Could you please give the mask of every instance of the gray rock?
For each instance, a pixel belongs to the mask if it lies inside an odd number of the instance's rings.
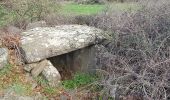
[[[8,62],[8,50],[4,48],[0,48],[0,69],[2,69]]]
[[[74,68],[74,72],[78,72],[76,71],[80,72],[79,71],[83,72],[87,72],[94,71],[95,69],[95,60],[94,62],[95,58],[95,47],[93,46],[89,46],[91,47],[87,47],[79,50],[75,52],[74,51],[72,65]]]
[[[91,27],[80,25],[60,25],[62,26],[50,27],[40,27],[32,29],[22,33],[23,34],[22,39],[22,44],[23,54],[25,57],[26,63],[30,63],[37,62],[41,60],[59,55],[67,53],[86,47],[90,45],[95,44],[103,40],[104,38],[102,34],[103,33],[105,33],[102,30]]]
[[[31,64],[27,64],[24,66],[24,70],[28,72],[31,72],[32,69],[36,67],[38,63],[33,63]]]
[[[31,71],[31,73],[33,77],[37,77],[41,72],[42,74],[46,79],[49,83],[50,86],[57,86],[61,79],[61,76],[59,72],[52,64],[49,60],[44,60],[37,63],[31,64],[29,64],[29,66],[33,66],[34,67]]]
[[[48,67],[48,61],[46,60],[44,60],[37,63],[32,64],[28,65],[33,67],[33,69],[31,71],[31,73],[33,77],[37,77],[44,69],[44,68]]]
[[[61,76],[58,70],[54,67],[50,61],[46,60],[47,64],[42,73],[42,75],[46,78],[49,83],[49,85],[53,87],[58,86],[58,85],[61,80]]]
[[[46,27],[47,26],[45,21],[38,21],[36,22],[30,23],[26,26],[26,30],[32,29],[38,27]]]

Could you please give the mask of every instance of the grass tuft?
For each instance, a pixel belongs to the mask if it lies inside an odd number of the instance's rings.
[[[89,74],[83,73],[76,73],[73,79],[71,80],[67,80],[63,81],[62,85],[63,85],[64,88],[69,89],[74,89],[79,87],[82,86],[89,84],[97,80],[98,79],[96,75]]]

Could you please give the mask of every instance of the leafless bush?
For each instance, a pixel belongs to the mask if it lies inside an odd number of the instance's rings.
[[[52,26],[60,25],[67,24],[74,24],[74,17],[73,16],[69,16],[58,14],[51,14],[45,17],[45,22],[46,20],[47,25]]]
[[[103,4],[107,2],[107,0],[75,0],[76,3],[83,4]]]
[[[109,2],[122,2],[120,3],[129,2],[138,2],[140,0],[73,0],[77,3],[82,4],[105,4]]]
[[[107,76],[99,83],[104,86],[104,90],[106,91],[108,95],[117,99],[123,98],[127,98],[133,96],[140,97],[145,100],[165,100],[170,99],[170,55],[170,11],[170,1],[162,0],[144,2],[140,10],[131,12],[115,12],[109,11],[102,14],[96,17],[90,25],[112,32],[113,39],[111,43],[104,46],[108,48],[105,48],[100,48],[97,55],[98,59],[97,62],[97,66],[101,66],[100,72],[107,74]],[[104,49],[103,54],[101,51],[102,49]]]
[[[67,16],[69,15],[54,14],[50,14],[52,15],[48,15],[45,19],[45,20],[49,26],[53,26],[67,24],[73,24],[86,25],[90,25],[91,22],[94,17],[94,15],[73,15]]]
[[[59,6],[54,0],[8,0],[10,1],[6,1],[5,4],[6,8],[11,11],[12,14],[13,12],[13,19],[16,25],[17,26],[21,28],[25,28],[26,26],[26,24],[30,23],[28,22],[38,21],[44,19],[45,16],[52,13],[56,12],[58,10]]]

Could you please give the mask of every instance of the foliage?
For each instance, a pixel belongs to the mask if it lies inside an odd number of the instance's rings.
[[[120,11],[136,11],[140,9],[141,9],[140,5],[138,5],[138,4],[134,2],[130,3],[129,2],[127,3],[117,3],[116,2],[108,4],[108,9],[114,11],[118,12],[118,11],[122,12]]]
[[[170,30],[169,25],[170,27],[170,10],[169,5],[170,7],[170,2],[166,0],[159,0],[156,2],[153,0],[147,1],[140,2],[141,8],[133,12],[129,11],[117,12],[109,10],[97,16],[92,21],[91,26],[94,26],[98,28],[103,29],[112,33],[111,35],[114,36],[112,41],[109,41],[106,45],[104,44],[100,47],[99,51],[96,56],[98,58],[96,66],[102,69],[102,74],[107,74],[101,83],[104,86],[103,91],[108,94],[104,95],[107,97],[111,96],[117,99],[122,99],[122,97],[129,98],[133,98],[137,97],[145,100],[149,99],[153,100],[157,99],[158,100],[168,100],[170,92],[169,84],[170,85],[169,77],[170,67],[169,68],[170,60]]]
[[[97,80],[97,77],[96,76],[92,74],[82,73],[76,73],[72,80],[66,80],[62,82],[63,87],[67,89],[74,89],[79,87],[82,86],[89,84]]]
[[[26,22],[30,22],[42,20],[46,15],[57,12],[57,11],[59,7],[59,5],[55,2],[51,0],[21,0],[23,1],[19,0],[9,0],[11,1],[7,1],[5,4],[6,9],[12,13],[12,19],[14,23],[15,21],[17,25],[18,23],[18,27],[23,28],[25,27]]]

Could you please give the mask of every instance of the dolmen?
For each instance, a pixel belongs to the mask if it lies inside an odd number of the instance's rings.
[[[72,72],[84,71],[88,71],[94,69],[94,63],[95,51],[94,47],[95,45],[100,43],[101,42],[105,39],[103,35],[104,33],[105,32],[101,30],[96,28],[83,25],[59,25],[61,26],[49,27],[37,27],[32,29],[26,30],[27,31],[21,33],[21,50],[25,65],[24,66],[24,70],[30,73],[34,77],[36,77],[40,75],[40,74],[43,75],[48,82],[50,86],[57,86],[60,81],[61,81],[61,70],[62,70],[61,66],[65,64],[66,69],[74,71]],[[6,49],[0,48],[0,66],[4,65],[6,62],[5,56],[6,58],[7,54],[8,53],[5,53]]]

